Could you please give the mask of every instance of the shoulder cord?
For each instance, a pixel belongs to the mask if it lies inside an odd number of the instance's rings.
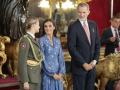
[[[38,59],[35,53],[35,51],[32,44],[31,40],[26,36],[26,37],[28,40],[32,49],[33,54],[37,62],[38,61],[40,64],[41,67],[41,63],[43,59],[43,57],[41,52],[40,55],[41,53],[41,57],[42,59],[40,60]]]

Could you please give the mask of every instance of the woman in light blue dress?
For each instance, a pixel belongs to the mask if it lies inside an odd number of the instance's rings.
[[[63,90],[63,81],[62,77],[65,72],[65,65],[64,58],[62,50],[60,41],[56,36],[55,24],[54,23],[51,19],[48,19],[44,21],[43,26],[43,35],[39,40],[40,45],[45,57],[45,60],[43,62],[43,74],[42,79],[43,77],[42,86],[42,90]]]

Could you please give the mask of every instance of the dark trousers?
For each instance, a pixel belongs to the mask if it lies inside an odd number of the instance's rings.
[[[115,81],[109,80],[106,86],[106,90],[114,90],[114,85]]]
[[[92,70],[86,73],[82,74],[82,71],[80,75],[72,75],[73,81],[73,90],[95,90],[95,86],[94,85],[96,76],[96,72],[95,69]],[[85,72],[86,72],[86,71],[85,70]]]

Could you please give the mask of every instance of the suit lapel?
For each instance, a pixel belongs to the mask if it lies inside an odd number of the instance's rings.
[[[113,37],[112,29],[110,28],[109,32],[112,37]]]
[[[92,47],[93,40],[94,36],[93,38],[95,32],[94,28],[90,22],[91,21],[88,21],[88,25],[90,33],[91,45]]]
[[[82,32],[82,33],[84,37],[86,42],[90,45],[89,41],[86,34],[82,25],[79,20],[77,20],[79,28],[79,31]],[[90,34],[90,36],[91,36],[91,35]]]

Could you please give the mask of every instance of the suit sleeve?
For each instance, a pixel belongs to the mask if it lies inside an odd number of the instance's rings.
[[[72,26],[71,24],[68,29],[68,34],[67,41],[69,53],[70,53],[71,57],[75,58],[76,61],[77,59],[78,64],[79,62],[81,66],[82,65],[87,62],[84,61],[84,58],[81,56],[76,47],[76,45],[77,41],[76,43],[77,37],[77,32],[76,31]]]
[[[96,28],[96,32],[95,43],[95,47],[94,60],[96,60],[98,62],[99,57],[100,53],[100,40],[99,36],[98,29],[97,25],[94,26],[96,26],[95,30]]]
[[[110,44],[114,46],[114,45],[118,44],[117,38],[114,42],[112,42],[110,41],[110,37],[114,37],[110,34],[111,29],[107,29],[106,31],[105,29],[102,35],[101,42],[102,45]]]
[[[109,33],[110,29],[108,32],[108,30],[104,30],[104,31],[101,38],[101,44],[103,45],[110,44],[114,44],[114,42],[111,42],[109,38],[113,36],[110,36]]]
[[[22,38],[20,41],[19,46],[19,62],[18,63],[19,67],[18,65],[19,70],[19,74],[21,82],[25,83],[23,82],[29,82],[28,74],[27,70],[28,72],[27,67],[27,65],[26,60],[27,62],[28,53],[30,46],[28,40],[26,38]]]

